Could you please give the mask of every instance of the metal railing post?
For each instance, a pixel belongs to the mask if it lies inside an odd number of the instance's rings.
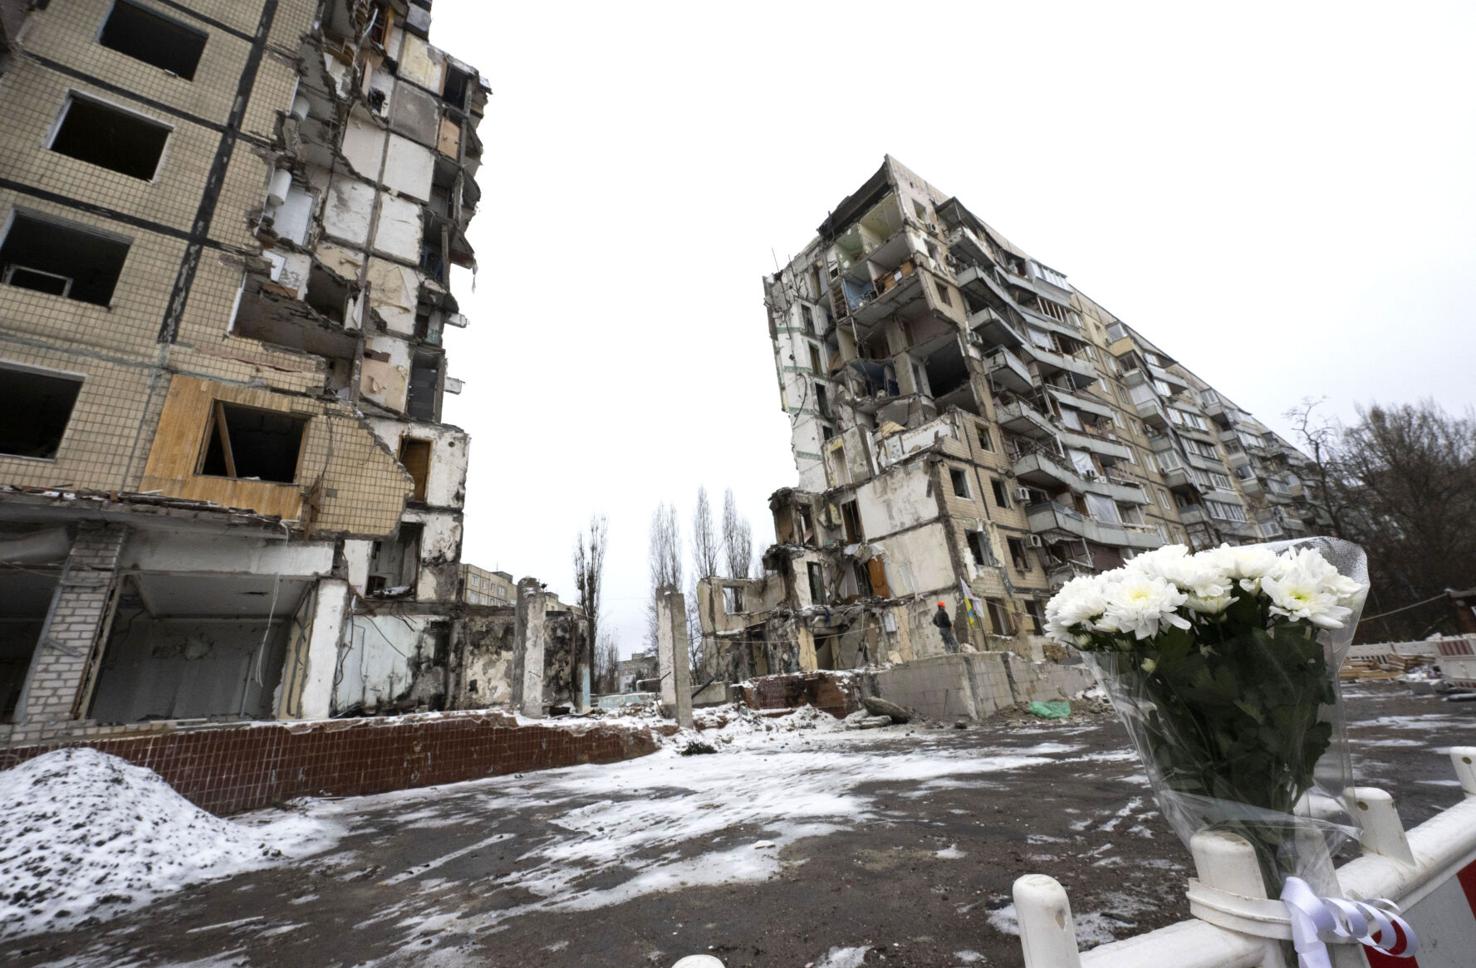
[[[1025,968],[1080,968],[1081,963],[1068,896],[1061,884],[1047,875],[1025,875],[1015,881],[1012,892],[1017,916]]]

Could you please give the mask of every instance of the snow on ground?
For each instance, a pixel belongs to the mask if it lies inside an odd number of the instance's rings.
[[[860,827],[883,818],[865,783],[905,783],[918,787],[1049,764],[1057,754],[1078,752],[1078,746],[1047,742],[1005,750],[941,748],[914,734],[910,745],[878,752],[869,744],[904,727],[851,732],[829,715],[809,709],[770,719],[726,708],[709,713],[708,730],[681,733],[657,753],[611,766],[581,766],[502,779],[475,792],[475,806],[461,801],[455,810],[490,818],[535,809],[540,816],[540,834],[511,839],[505,846],[521,851],[515,872],[499,880],[497,890],[516,902],[476,915],[441,909],[427,895],[412,896],[376,916],[405,928],[401,950],[412,950],[418,940],[441,933],[488,931],[531,912],[600,910],[654,893],[683,887],[765,881],[780,874],[785,848],[799,840]],[[364,800],[312,803],[314,816],[349,816],[365,808]],[[454,859],[450,853],[391,879],[409,892],[417,890],[419,875]],[[699,739],[719,750],[709,755],[682,755],[691,739]],[[415,809],[416,824],[436,823],[434,816]],[[414,808],[434,808],[434,803],[415,797]],[[494,821],[487,830],[490,839],[501,835]],[[413,791],[385,796],[409,800]],[[858,756],[857,742],[868,748]]]
[[[336,838],[336,827],[276,810],[269,820],[227,821],[205,812],[176,793],[156,773],[89,748],[55,749],[0,774],[0,900],[0,938],[74,926],[85,919],[115,916],[189,884],[259,868],[324,849]]]

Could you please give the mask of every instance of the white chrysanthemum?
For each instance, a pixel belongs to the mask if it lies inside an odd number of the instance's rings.
[[[1259,580],[1279,567],[1280,560],[1276,554],[1263,546],[1237,546],[1224,545],[1201,553],[1195,558],[1202,559],[1234,581],[1240,581],[1244,587],[1254,590]]]
[[[1108,574],[1133,574],[1172,581],[1174,575],[1178,574],[1189,557],[1188,549],[1183,544],[1173,544],[1160,547],[1133,557],[1117,572]]]
[[[1322,628],[1341,629],[1353,612],[1343,601],[1361,595],[1363,586],[1343,576],[1314,549],[1307,548],[1281,555],[1275,570],[1261,579],[1261,590],[1271,601],[1271,613],[1292,619],[1308,621]]]
[[[1231,583],[1217,561],[1201,555],[1189,555],[1184,545],[1168,545],[1134,558],[1122,569],[1125,575],[1133,574],[1165,580],[1187,595],[1189,607],[1198,612],[1214,614],[1221,612],[1230,605]]]
[[[1179,615],[1176,610],[1187,602],[1187,595],[1164,579],[1125,571],[1105,585],[1107,608],[1099,624],[1103,627],[1134,635],[1137,639],[1146,639],[1156,635],[1164,624],[1186,629],[1190,627],[1188,620]]]
[[[1069,630],[1078,626],[1091,627],[1106,609],[1107,603],[1104,593],[1104,578],[1100,575],[1087,575],[1074,578],[1065,584],[1047,604],[1045,626],[1047,635],[1059,642],[1066,644],[1074,642],[1074,635]]]

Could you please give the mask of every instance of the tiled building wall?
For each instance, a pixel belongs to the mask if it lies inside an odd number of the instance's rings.
[[[182,795],[204,809],[223,815],[266,807],[304,796],[357,796],[586,763],[611,763],[656,752],[655,735],[642,728],[597,726],[581,730],[518,724],[509,714],[450,714],[211,728],[65,745],[87,745],[157,772]],[[56,747],[32,746],[0,751],[0,768],[8,768]]]

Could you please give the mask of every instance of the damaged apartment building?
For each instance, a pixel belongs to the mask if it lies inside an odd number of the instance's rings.
[[[450,289],[452,267],[474,266],[465,231],[479,204],[480,118],[489,89],[476,70],[428,44],[430,0],[199,0],[75,0],[48,4],[0,3],[0,95],[9,131],[0,152],[0,647],[0,738],[16,743],[126,728],[139,722],[317,718],[412,709],[574,703],[589,651],[584,619],[532,582],[460,562],[469,435],[442,421],[442,396],[460,388],[447,371],[442,334],[467,324]],[[546,660],[525,679],[548,687],[530,694],[520,679],[524,644]]]
[[[764,576],[754,579],[707,579],[698,588],[698,611],[711,672],[734,680],[761,674],[843,668],[936,655],[946,650],[933,618],[941,601],[959,642],[977,649],[1037,648],[1045,602],[1073,575],[1115,567],[1139,552],[1173,541],[1201,548],[1303,535],[1318,527],[1304,458],[1295,448],[1071,285],[1066,276],[1020,249],[962,205],[889,158],[860,189],[839,203],[801,254],[763,284],[782,406],[790,418],[798,484],[771,497],[777,543],[764,555]]]

